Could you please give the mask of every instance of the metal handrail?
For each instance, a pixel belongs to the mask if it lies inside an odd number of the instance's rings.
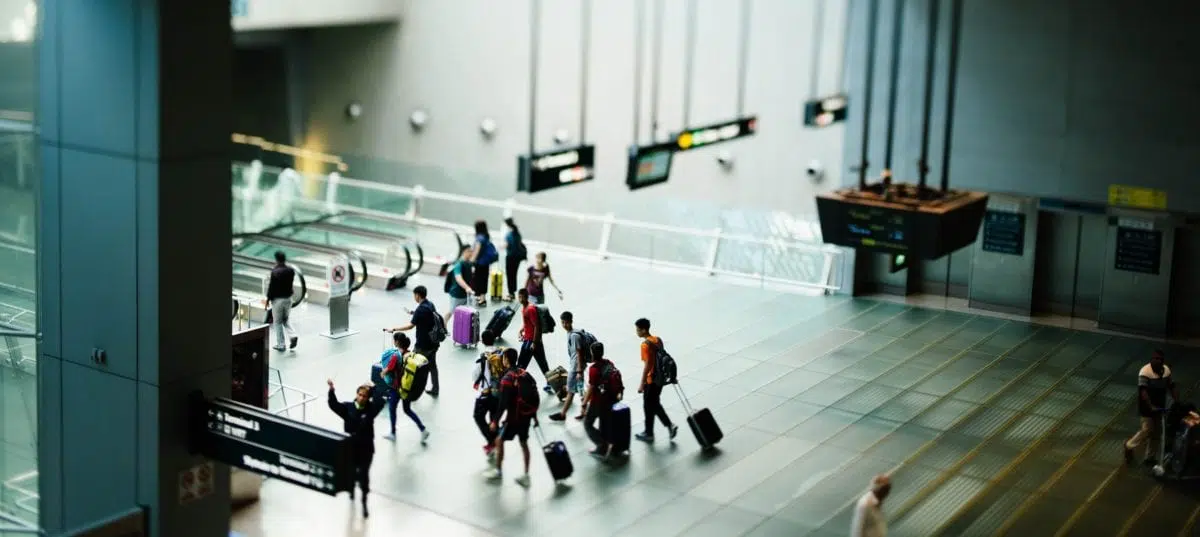
[[[274,267],[274,263],[263,259],[234,252],[232,255],[232,263],[238,264],[261,269],[270,270]],[[298,267],[292,264],[286,265],[294,270],[301,287],[299,296],[295,297],[291,306],[296,307],[306,299],[308,290],[307,282],[302,270]]]

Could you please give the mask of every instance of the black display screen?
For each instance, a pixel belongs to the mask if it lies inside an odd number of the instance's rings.
[[[1025,232],[1025,215],[1021,213],[988,210],[985,214],[983,225],[982,247],[983,251],[1019,256],[1023,256]]]
[[[351,488],[354,470],[351,455],[350,439],[346,434],[337,433],[271,414],[265,411],[227,399],[221,398],[202,402],[205,406],[202,412],[201,452],[211,459],[269,477],[280,479],[315,491],[331,495]]]
[[[580,146],[518,157],[518,192],[535,193],[563,186],[594,180],[595,145]]]
[[[883,208],[860,205],[849,209],[846,213],[845,224],[845,233],[858,245],[869,248],[902,252],[909,250],[910,232],[910,220],[908,214]]]
[[[826,127],[846,120],[848,99],[846,95],[835,95],[833,96],[807,101],[804,106],[804,125],[810,127]]]
[[[1158,275],[1160,270],[1162,251],[1162,232],[1158,230],[1149,230],[1126,227],[1118,227],[1115,256],[1115,269],[1124,271]]]
[[[757,129],[757,118],[752,116],[734,120],[686,130],[676,135],[676,150],[683,151],[694,149],[753,135]]]
[[[675,142],[665,144],[659,144],[643,147],[632,146],[629,150],[629,158],[627,166],[626,184],[630,190],[634,190],[667,182],[669,178],[674,153],[676,149]]]

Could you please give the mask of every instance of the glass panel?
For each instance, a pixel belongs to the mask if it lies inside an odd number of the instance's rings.
[[[37,24],[37,4],[24,0],[0,0],[0,74],[0,136],[0,535],[8,530],[36,528],[38,519],[37,438],[37,339],[16,335],[37,332],[37,286],[36,215],[39,175],[37,142],[33,128],[37,77],[34,41]]]

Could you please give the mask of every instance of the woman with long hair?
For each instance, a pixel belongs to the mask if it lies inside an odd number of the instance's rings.
[[[486,220],[477,220],[474,225],[475,237],[472,249],[472,259],[474,259],[474,270],[472,276],[472,284],[474,288],[478,307],[483,308],[487,306],[488,284],[491,265],[497,261],[500,255],[491,240]]]
[[[520,264],[527,259],[527,250],[520,231],[513,218],[509,217],[503,220],[508,230],[505,236],[505,269],[507,288],[507,293],[504,300],[510,302],[515,299]]]

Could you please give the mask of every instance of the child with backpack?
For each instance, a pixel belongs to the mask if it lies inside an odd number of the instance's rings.
[[[606,459],[610,456],[628,449],[630,429],[627,406],[623,410],[625,419],[623,424],[613,423],[614,406],[623,399],[624,386],[620,372],[612,362],[605,357],[603,343],[593,342],[590,351],[593,361],[588,373],[587,390],[583,397],[583,404],[586,415],[584,422],[585,432],[596,447],[588,453],[594,456]]]
[[[665,374],[664,367],[668,365],[666,361],[670,358],[664,349],[662,339],[650,333],[651,322],[644,317],[635,321],[635,331],[638,337],[642,338],[641,349],[641,358],[643,362],[643,369],[639,383],[638,393],[642,393],[645,418],[645,430],[635,436],[638,440],[648,443],[654,443],[654,426],[656,419],[661,420],[668,430],[669,439],[674,441],[679,428],[670,419],[661,403],[661,397],[664,387],[674,381]]]
[[[496,336],[491,330],[484,330],[481,334],[481,340],[486,347],[476,362],[479,366],[474,386],[479,393],[475,401],[473,419],[485,439],[484,454],[490,458],[494,457],[496,434],[490,427],[490,421],[498,419],[500,381],[506,370],[503,364],[503,353],[505,349],[496,346]]]
[[[530,428],[537,420],[536,416],[540,402],[540,394],[532,375],[523,369],[516,367],[517,353],[514,349],[505,349],[502,354],[503,367],[507,370],[500,380],[499,409],[493,416],[490,426],[491,430],[497,433],[495,444],[495,465],[486,476],[491,480],[500,480],[502,476],[502,468],[504,457],[504,442],[515,439],[519,440],[523,453],[524,473],[515,480],[521,486],[528,487],[530,483],[529,471],[531,455],[528,444]],[[501,426],[501,416],[505,418]]]
[[[560,319],[564,330],[568,333],[567,344],[568,364],[566,386],[566,393],[561,411],[548,416],[553,421],[565,421],[576,394],[583,394],[585,383],[584,371],[591,359],[591,349],[593,344],[597,342],[596,337],[584,330],[575,328],[573,324],[573,312],[567,311],[561,314]],[[582,407],[575,420],[583,420],[585,416]]]
[[[390,420],[390,433],[383,438],[390,440],[396,440],[397,407],[400,407],[403,411],[417,426],[421,433],[420,440],[423,445],[431,434],[411,407],[411,403],[417,399],[423,391],[423,383],[419,377],[428,374],[419,370],[428,367],[428,361],[419,354],[408,351],[412,341],[403,332],[393,332],[394,348],[386,351],[381,359],[382,375],[387,385],[387,402]]]

